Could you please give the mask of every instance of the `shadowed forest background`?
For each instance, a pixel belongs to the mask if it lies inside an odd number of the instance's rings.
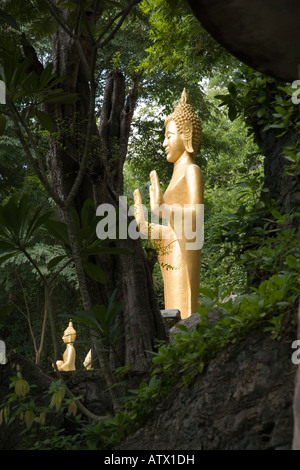
[[[240,341],[257,328],[268,331],[274,341],[282,341],[287,331],[296,330],[299,293],[300,244],[299,235],[300,171],[299,106],[292,103],[293,85],[261,74],[240,62],[219,45],[201,26],[184,1],[158,0],[107,1],[87,0],[9,0],[0,4],[0,78],[6,85],[6,103],[0,105],[0,338],[12,350],[39,365],[46,374],[53,373],[52,363],[62,356],[65,347],[60,337],[72,317],[76,331],[76,368],[82,371],[84,358],[92,346],[95,368],[100,368],[110,392],[113,408],[111,416],[92,416],[72,394],[60,376],[52,384],[50,405],[42,409],[30,397],[30,386],[20,371],[12,378],[11,392],[0,406],[0,421],[7,426],[18,416],[29,434],[38,426],[44,426],[45,442],[29,441],[35,448],[110,448],[139,426],[164,396],[180,383],[187,387],[213,357],[228,345]],[[164,192],[173,172],[163,150],[164,121],[178,103],[184,86],[188,90],[189,100],[202,122],[203,138],[196,160],[204,175],[205,217],[205,238],[202,255],[199,313],[202,319],[191,332],[183,324],[171,343],[160,313],[164,306],[162,277],[155,253],[148,240],[99,240],[96,236],[96,208],[104,202],[118,207],[118,196],[127,195],[128,206],[133,205],[133,191],[139,187],[143,202],[149,207],[149,172],[156,169]],[[142,382],[136,392],[124,399],[124,387],[131,371],[150,371],[150,382]],[[43,419],[54,411],[67,414],[72,426],[51,434]],[[211,323],[211,311],[217,311],[217,320]]]

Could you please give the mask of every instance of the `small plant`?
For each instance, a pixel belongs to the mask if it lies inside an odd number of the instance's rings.
[[[50,396],[49,405],[37,405],[30,392],[35,388],[35,385],[31,385],[25,380],[19,371],[17,375],[11,378],[10,388],[12,391],[6,397],[5,403],[0,405],[0,425],[4,425],[10,426],[17,418],[25,428],[19,434],[24,437],[24,444],[25,448],[33,446],[34,449],[78,449],[81,445],[81,434],[71,435],[64,429],[58,429],[53,425],[49,424],[53,420],[53,416],[62,417],[64,421],[75,423],[75,429],[81,429],[83,424],[81,415],[77,415],[77,401],[82,397],[66,398],[66,387],[61,379],[51,383],[48,393]],[[44,399],[46,403],[47,395]]]
[[[115,299],[117,291],[114,290],[108,302],[107,306],[103,305],[95,305],[92,309],[92,311],[78,311],[73,317],[73,322],[81,323],[89,326],[95,337],[95,341],[97,341],[97,334],[102,338],[105,348],[109,351],[111,348],[117,356],[117,346],[119,342],[124,335],[124,326],[121,326],[119,319],[121,313],[125,306],[123,302],[116,302]]]
[[[30,399],[29,394],[30,388],[29,384],[22,376],[18,371],[16,376],[11,378],[11,382],[9,388],[14,390],[6,396],[6,402],[1,405],[0,416],[0,425],[4,423],[9,425],[14,421],[16,417],[19,417],[21,421],[23,421],[27,427],[32,425],[35,417],[34,408],[34,402]]]

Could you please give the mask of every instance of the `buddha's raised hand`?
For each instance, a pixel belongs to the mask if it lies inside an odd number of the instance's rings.
[[[151,184],[149,188],[150,200],[150,205],[152,212],[157,213],[158,209],[158,206],[163,205],[164,201],[157,173],[154,169],[150,174],[150,178]]]
[[[139,230],[143,229],[146,222],[143,208],[142,201],[139,189],[136,189],[133,194],[134,202],[134,216],[136,220]]]

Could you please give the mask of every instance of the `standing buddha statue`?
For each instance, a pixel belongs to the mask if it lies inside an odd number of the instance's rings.
[[[136,221],[140,231],[150,236],[151,241],[157,250],[164,283],[164,293],[165,309],[180,309],[181,318],[186,318],[197,311],[201,261],[201,249],[203,242],[203,230],[204,200],[203,177],[200,167],[195,164],[195,159],[202,137],[202,128],[200,120],[196,115],[193,108],[188,102],[186,90],[184,88],[179,104],[165,122],[165,138],[163,144],[168,162],[173,163],[173,172],[171,180],[163,196],[156,170],[150,173],[151,185],[149,189],[151,211],[158,216],[165,217],[168,221],[167,225],[159,224],[150,224],[146,221],[143,210],[141,196],[138,189],[134,191],[135,213]]]

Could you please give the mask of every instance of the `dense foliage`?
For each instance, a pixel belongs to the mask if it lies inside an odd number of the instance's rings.
[[[284,212],[276,200],[268,195],[262,146],[256,134],[278,130],[278,139],[285,137],[282,153],[284,161],[283,172],[292,178],[299,177],[299,109],[291,103],[292,87],[260,74],[240,64],[210,38],[182,2],[144,0],[127,19],[107,47],[103,47],[97,63],[99,84],[95,104],[101,110],[105,76],[110,69],[123,71],[128,83],[133,74],[141,74],[139,99],[133,122],[124,173],[124,193],[131,205],[134,188],[140,189],[144,203],[148,204],[149,172],[157,170],[163,189],[167,187],[173,168],[166,162],[162,147],[164,119],[177,103],[183,87],[187,85],[191,102],[203,123],[203,140],[196,161],[202,169],[205,180],[205,242],[203,246],[199,312],[201,320],[192,331],[181,325],[169,344],[163,344],[154,352],[150,369],[151,379],[121,401],[114,417],[88,423],[84,414],[79,415],[77,405],[81,398],[68,395],[66,386],[59,380],[50,387],[48,407],[38,407],[32,397],[35,384],[30,384],[19,374],[11,380],[11,392],[0,406],[0,422],[10,423],[18,417],[25,423],[29,445],[36,449],[107,449],[112,447],[143,423],[160,400],[174,387],[188,386],[195,375],[201,373],[210,359],[226,346],[244,338],[251,329],[262,328],[276,340],[281,340],[287,328],[296,321],[296,307],[299,296],[300,239],[296,221],[299,216],[294,208]],[[0,139],[0,247],[1,253],[0,336],[20,352],[48,369],[54,342],[58,343],[67,317],[76,318],[81,341],[78,345],[78,360],[81,364],[88,347],[88,326],[97,330],[107,350],[116,349],[124,333],[116,321],[124,305],[115,301],[115,292],[106,306],[98,304],[90,310],[83,309],[66,226],[55,221],[56,207],[37,177],[33,166],[27,164],[23,148],[14,133],[12,120],[6,116],[0,122],[3,134]],[[1,47],[5,50],[16,38],[13,28],[26,28],[43,61],[49,61],[49,36],[57,26],[42,0],[29,3],[35,7],[33,15],[27,4],[22,11],[10,2],[10,16],[1,16]],[[87,201],[81,212],[72,214],[83,265],[92,278],[100,283],[106,283],[103,270],[89,262],[89,256],[107,249],[95,239],[94,205]],[[24,75],[23,92],[19,97],[22,114],[30,113],[30,130],[38,139],[40,155],[43,161],[53,125],[41,109],[35,115],[28,103],[28,90],[36,93],[34,86]],[[47,427],[47,416],[55,411],[64,414],[72,423],[73,432]],[[159,304],[163,308],[163,287],[159,264],[153,268],[153,279]],[[53,79],[50,66],[43,77],[47,100],[74,99],[69,96],[53,96],[50,84]],[[114,370],[115,380],[123,385],[129,367]],[[43,439],[36,439],[36,429],[43,429]],[[73,12],[73,2],[61,2]],[[145,254],[149,252],[149,241],[144,241]],[[213,323],[210,318],[212,311],[217,318]],[[18,72],[21,77],[29,63]],[[10,74],[12,86],[17,78]],[[290,131],[296,138],[288,139]]]

